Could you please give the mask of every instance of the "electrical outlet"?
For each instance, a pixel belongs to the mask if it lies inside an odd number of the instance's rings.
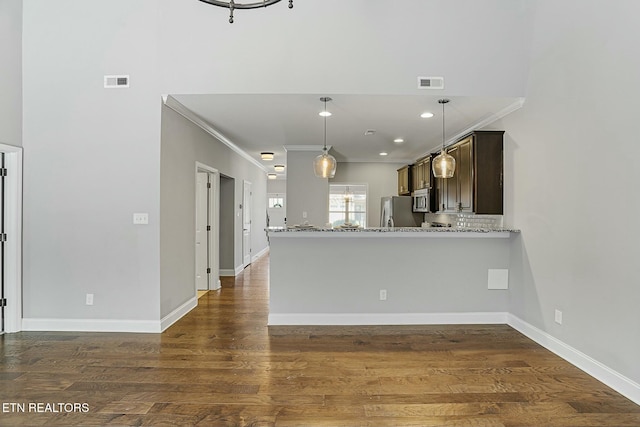
[[[134,213],[133,216],[133,224],[139,224],[137,225],[144,224],[148,224],[149,219],[148,217],[148,213]]]
[[[379,292],[379,299],[382,301],[387,300],[387,290],[385,289],[381,289]]]
[[[86,305],[93,305],[94,303],[94,294],[89,293],[87,294],[86,295]]]
[[[563,312],[557,309],[555,311],[555,322],[558,324],[562,324],[563,320]]]

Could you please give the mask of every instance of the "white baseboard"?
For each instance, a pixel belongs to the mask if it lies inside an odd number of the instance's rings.
[[[147,333],[157,333],[161,332],[160,325],[160,321],[146,320],[122,320],[100,319],[57,319],[35,318],[22,318],[22,331],[41,331],[88,332],[124,332]]]
[[[640,404],[640,384],[628,378],[587,355],[561,341],[538,328],[526,322],[514,315],[509,314],[507,324],[529,338],[585,372],[618,392],[637,404]]]
[[[190,311],[197,306],[197,298],[193,297],[161,320],[124,320],[102,319],[57,319],[35,318],[22,318],[22,331],[73,332],[116,332],[139,333],[158,333],[162,332]]]
[[[241,265],[239,266],[238,266],[233,269],[220,269],[219,273],[221,277],[222,276],[227,276],[234,277],[241,273],[244,270],[245,266]]]
[[[228,276],[235,277],[243,271],[246,266],[244,265],[240,265],[232,269],[219,269],[219,276]],[[269,252],[269,247],[267,247],[251,257],[251,262],[255,262],[258,259],[264,255]]]
[[[269,252],[269,247],[267,246],[256,254],[252,256],[252,262],[254,262],[264,255]]]
[[[365,313],[361,314],[343,313],[269,313],[268,325],[386,325],[409,325],[432,324],[506,324],[508,313],[498,312],[480,312],[476,313]]]
[[[234,269],[220,269],[219,271],[219,275],[222,276],[226,277],[227,276],[234,277],[236,274]]]
[[[161,332],[165,331],[169,327],[197,306],[197,296],[195,296],[183,304],[170,313],[161,320],[160,325]]]

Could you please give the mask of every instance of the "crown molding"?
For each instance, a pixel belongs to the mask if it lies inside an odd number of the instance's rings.
[[[163,95],[162,97],[164,105],[182,116],[228,147],[233,151],[259,168],[266,173],[267,172],[267,168],[248,153],[242,149],[223,134],[202,119],[170,95]]]
[[[515,111],[519,110],[524,104],[526,98],[520,97],[514,102],[501,110],[482,119],[474,123],[465,129],[459,132],[445,141],[444,145],[447,147],[456,142],[465,136],[476,130],[480,130],[489,125]],[[441,149],[442,145],[437,145],[423,155],[427,155]]]

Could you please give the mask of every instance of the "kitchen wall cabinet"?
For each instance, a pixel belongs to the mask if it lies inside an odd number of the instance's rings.
[[[472,212],[478,214],[503,214],[503,137],[504,131],[476,131],[447,148],[446,151],[456,159],[456,166],[453,178],[445,179],[437,179],[436,188],[438,212]]]
[[[427,156],[416,161],[416,163],[411,167],[412,177],[412,191],[424,189],[431,188],[431,156]]]
[[[411,181],[411,165],[407,165],[397,170],[398,190],[398,195],[411,195],[411,189],[410,185]]]

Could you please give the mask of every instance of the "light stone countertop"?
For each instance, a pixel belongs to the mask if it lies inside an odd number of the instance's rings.
[[[359,228],[355,229],[347,228],[322,228],[318,227],[308,228],[298,228],[294,227],[280,228],[266,228],[266,230],[271,237],[292,237],[296,236],[303,237],[325,237],[332,236],[355,237],[372,237],[383,236],[408,237],[510,237],[511,233],[520,233],[518,229],[500,227],[498,228],[468,228],[446,227],[428,227],[424,228],[420,227],[370,228]]]

